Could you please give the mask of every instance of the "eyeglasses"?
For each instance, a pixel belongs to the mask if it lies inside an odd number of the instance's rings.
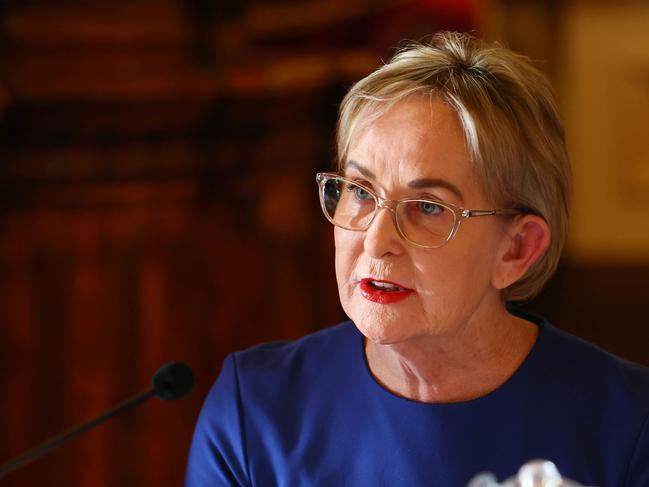
[[[485,216],[522,214],[526,211],[517,209],[477,210],[464,209],[447,203],[425,198],[392,200],[384,199],[371,189],[359,183],[333,173],[318,173],[315,178],[318,184],[321,207],[327,219],[336,226],[347,230],[362,231],[367,230],[381,208],[390,210],[398,232],[404,240],[417,247],[434,249],[443,246],[455,236],[462,221],[469,218]]]

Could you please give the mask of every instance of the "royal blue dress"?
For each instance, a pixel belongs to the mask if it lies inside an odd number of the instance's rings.
[[[186,487],[231,486],[407,486],[464,487],[478,472],[491,471],[502,481],[515,474],[523,462],[540,458],[553,461],[563,475],[584,485],[649,487],[649,369],[625,361],[559,330],[540,318],[525,316],[539,325],[539,338],[527,358],[510,379],[499,388],[478,399],[458,403],[430,404],[408,400],[394,395],[375,382],[365,360],[362,336],[350,321],[291,342],[263,345],[227,356],[219,377],[202,408],[192,443],[186,475]]]

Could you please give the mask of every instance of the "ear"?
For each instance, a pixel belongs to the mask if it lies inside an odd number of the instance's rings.
[[[549,246],[551,233],[548,225],[544,219],[535,215],[524,215],[515,219],[506,230],[503,240],[503,245],[499,254],[492,280],[492,285],[497,289],[504,289],[520,279],[527,271],[545,252]]]

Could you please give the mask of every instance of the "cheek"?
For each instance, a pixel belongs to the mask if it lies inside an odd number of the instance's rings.
[[[445,296],[449,298],[458,297],[466,291],[483,286],[490,280],[492,267],[491,260],[491,242],[487,239],[470,239],[457,237],[442,248],[419,252],[416,264],[417,275],[424,288],[441,296]]]
[[[354,236],[352,232],[342,229],[336,227],[334,231],[335,253],[335,268],[337,281],[342,292],[342,287],[349,279],[353,270],[353,266],[356,259]]]
[[[480,240],[472,240],[467,244],[459,239],[442,248],[430,252],[438,252],[425,257],[417,267],[421,284],[429,299],[425,299],[425,305],[444,309],[470,307],[473,300],[480,300],[489,287],[491,282],[493,271],[493,251],[489,240],[483,238],[481,247],[474,244]]]

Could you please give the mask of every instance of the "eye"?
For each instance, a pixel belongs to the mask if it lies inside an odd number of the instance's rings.
[[[337,181],[333,179],[326,181],[324,188],[324,193],[326,198],[330,200],[338,201],[340,199],[341,191],[341,184]]]
[[[355,197],[359,200],[368,200],[373,199],[373,196],[368,191],[363,188],[359,186],[350,186],[349,190],[354,192]]]
[[[418,208],[421,213],[425,215],[438,215],[444,212],[444,207],[440,205],[430,201],[418,201]]]

